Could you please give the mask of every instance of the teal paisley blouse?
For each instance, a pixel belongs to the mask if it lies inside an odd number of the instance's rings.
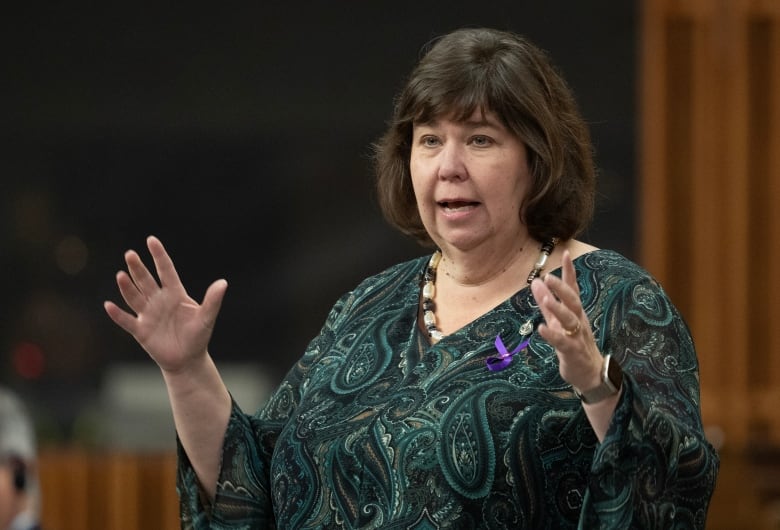
[[[534,331],[543,318],[527,287],[496,308],[432,346],[417,324],[421,280],[427,256],[400,264],[364,281],[335,304],[321,331],[263,408],[251,416],[234,404],[223,447],[222,464],[214,503],[207,501],[184,451],[180,447],[178,481],[183,529],[318,528],[371,529],[428,529],[703,528],[718,469],[718,456],[704,438],[700,414],[697,360],[689,329],[660,286],[643,269],[613,251],[598,250],[574,260],[582,299],[601,353],[611,353],[625,371],[624,390],[603,444],[599,443],[571,386],[561,379],[554,350]],[[504,371],[488,371],[485,360],[494,353],[497,333],[511,350],[525,338],[519,330],[528,320],[534,325],[529,344]]]

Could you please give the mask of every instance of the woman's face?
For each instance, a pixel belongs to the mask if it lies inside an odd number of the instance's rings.
[[[520,206],[530,184],[530,178],[525,145],[490,112],[483,114],[477,110],[468,120],[457,122],[447,118],[440,118],[431,122],[414,124],[413,131],[410,170],[418,209],[425,228],[433,240],[445,254],[450,250],[468,251],[478,249],[509,249],[524,242],[527,237],[527,229],[520,221]]]

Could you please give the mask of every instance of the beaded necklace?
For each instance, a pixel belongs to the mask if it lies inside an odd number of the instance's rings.
[[[437,249],[432,255],[424,273],[422,295],[423,321],[431,341],[435,343],[441,340],[444,336],[442,332],[436,327],[435,304],[434,300],[435,294],[435,288],[436,272],[442,256],[441,251]],[[542,244],[539,256],[525,282],[530,285],[534,279],[538,277],[544,268],[549,257],[558,241],[558,238],[553,238]],[[497,346],[501,339],[497,336]]]

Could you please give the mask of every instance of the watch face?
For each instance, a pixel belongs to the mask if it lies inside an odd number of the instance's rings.
[[[610,383],[614,386],[616,390],[620,389],[623,379],[623,372],[620,366],[617,361],[610,357],[607,369],[607,377]]]
[[[622,369],[617,361],[613,361],[609,353],[604,359],[601,376],[601,384],[595,388],[581,392],[575,388],[574,392],[584,403],[589,404],[596,403],[606,398],[614,395],[618,393],[622,385],[623,379],[623,373]]]

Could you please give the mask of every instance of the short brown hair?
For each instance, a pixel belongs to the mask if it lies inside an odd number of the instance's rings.
[[[384,216],[395,227],[426,245],[432,244],[418,212],[409,169],[413,124],[445,116],[464,121],[476,111],[495,113],[505,127],[518,137],[526,146],[532,183],[519,213],[531,236],[542,242],[556,237],[564,241],[575,236],[587,227],[593,213],[595,189],[595,171],[589,130],[578,109],[572,92],[545,52],[520,35],[492,29],[459,29],[432,41],[396,99],[393,116],[386,132],[374,146],[378,200]]]

